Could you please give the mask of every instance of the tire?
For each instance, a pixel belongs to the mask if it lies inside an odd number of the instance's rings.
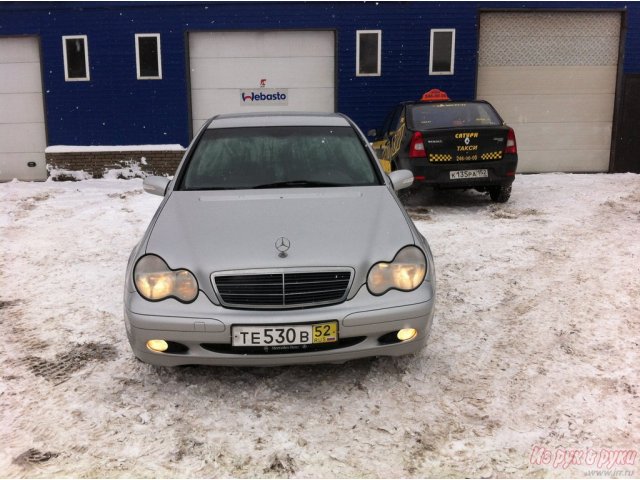
[[[403,205],[405,205],[409,202],[412,197],[414,192],[412,187],[407,187],[409,188],[406,188],[396,192],[396,194]]]
[[[511,184],[506,186],[489,187],[489,193],[492,201],[499,203],[506,203],[509,199],[511,194],[512,188]]]

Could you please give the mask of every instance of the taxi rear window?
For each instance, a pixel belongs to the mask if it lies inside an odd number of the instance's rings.
[[[477,126],[497,126],[503,123],[491,106],[485,103],[461,102],[443,102],[441,103],[431,103],[419,104],[411,106],[409,115],[410,129],[419,131],[424,129],[443,128]]]

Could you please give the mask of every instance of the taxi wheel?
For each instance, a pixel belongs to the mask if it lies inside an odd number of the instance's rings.
[[[396,193],[401,202],[405,205],[411,198],[413,194],[412,188],[411,187],[403,189],[397,192]]]
[[[506,186],[489,187],[489,193],[492,201],[499,203],[504,203],[508,201],[510,197],[512,189],[511,184]]]

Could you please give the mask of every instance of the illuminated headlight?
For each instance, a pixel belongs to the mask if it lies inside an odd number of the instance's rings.
[[[198,284],[196,279],[192,273],[184,269],[172,270],[159,256],[149,254],[142,257],[137,263],[134,269],[134,279],[135,285],[139,293],[146,299],[152,301],[157,301],[172,297],[184,302],[191,302],[198,296]]]
[[[374,265],[370,270],[367,279],[367,285],[370,292],[375,295],[381,295],[392,289],[404,291],[413,291],[421,285],[425,277],[427,270],[427,262],[425,256],[421,250],[414,246],[407,246],[400,250],[391,262],[381,262]]]

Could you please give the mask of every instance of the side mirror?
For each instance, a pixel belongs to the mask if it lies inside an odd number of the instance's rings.
[[[392,183],[394,190],[397,191],[409,187],[413,184],[414,178],[413,173],[409,170],[397,170],[390,173],[389,177]]]
[[[372,137],[377,138],[379,133],[377,129],[372,129],[368,131],[367,134],[368,137]]]
[[[148,176],[143,181],[143,188],[145,192],[156,195],[163,196],[165,195],[167,187],[171,181],[167,177],[153,176]]]

